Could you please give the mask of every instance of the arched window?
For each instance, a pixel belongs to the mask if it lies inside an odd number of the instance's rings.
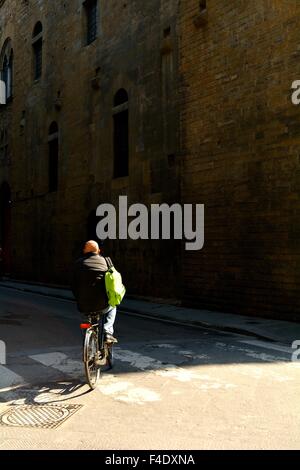
[[[6,101],[12,98],[13,86],[13,51],[11,45],[11,40],[7,39],[5,42],[1,52],[0,59],[0,65],[1,79],[5,84],[5,95]]]
[[[59,148],[59,139],[58,126],[56,122],[54,122],[49,126],[48,144],[49,150],[48,148],[49,154],[48,170],[49,184],[49,192],[53,192],[57,191],[58,187],[58,170]]]
[[[54,122],[56,121],[52,122],[49,128],[49,135],[58,134],[58,126],[56,122]]]
[[[42,22],[38,21],[35,26],[34,29],[33,34],[33,38],[37,36],[41,33],[43,32]]]
[[[200,0],[199,2],[199,6],[200,12],[202,12],[206,11],[207,7],[207,3],[206,0]]]
[[[124,89],[120,89],[116,94],[114,98],[114,107],[121,105],[128,102],[128,94],[126,90]]]
[[[128,94],[125,89],[120,89],[116,94],[114,98],[113,116],[114,122],[114,178],[128,176],[129,170],[129,117]]]
[[[34,80],[39,80],[42,75],[42,67],[43,45],[43,31],[42,22],[37,22],[34,28],[32,39],[33,52],[34,70]]]

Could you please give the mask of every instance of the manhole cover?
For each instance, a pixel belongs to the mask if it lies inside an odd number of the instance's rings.
[[[51,429],[56,428],[73,415],[76,411],[82,407],[82,405],[70,404],[53,404],[49,405],[18,405],[13,407],[0,415],[0,426],[21,427],[44,428]]]

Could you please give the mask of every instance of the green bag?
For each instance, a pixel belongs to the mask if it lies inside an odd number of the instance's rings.
[[[108,302],[111,307],[116,307],[121,303],[124,296],[126,292],[125,286],[123,285],[122,278],[121,274],[116,270],[110,258],[105,258],[108,268],[108,270],[105,275],[105,283],[106,291],[108,298]]]

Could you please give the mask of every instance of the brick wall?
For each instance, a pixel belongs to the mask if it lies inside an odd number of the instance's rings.
[[[87,47],[84,42],[82,1],[7,0],[0,3],[0,49],[7,37],[11,38],[14,51],[14,100],[0,110],[0,128],[9,128],[9,161],[0,163],[0,183],[8,181],[12,191],[12,256],[14,276],[64,283],[68,281],[68,269],[87,235],[87,218],[101,202],[116,202],[120,194],[128,195],[129,202],[168,202],[204,203],[206,207],[205,246],[201,252],[185,252],[177,243],[153,241],[122,241],[108,243],[107,250],[116,260],[130,292],[146,296],[183,299],[188,305],[256,315],[299,318],[300,245],[299,202],[299,109],[291,104],[291,84],[300,75],[300,6],[297,0],[207,1],[207,11],[199,14],[199,0],[100,1],[99,38]],[[130,144],[130,169],[128,178],[113,179],[113,130],[112,105],[115,92],[124,87],[129,96]],[[59,125],[59,192],[48,193],[48,129],[53,120]],[[43,77],[38,83],[33,83],[32,32],[37,20],[43,23]]]
[[[188,304],[257,315],[267,315],[299,319],[300,295],[300,226],[299,222],[300,208],[299,200],[300,192],[300,108],[292,105],[290,88],[293,81],[300,76],[299,52],[300,48],[300,5],[298,1],[262,0],[221,2],[217,0],[207,0],[206,22],[197,22],[199,1],[183,0],[181,4],[180,23],[180,69],[182,80],[183,105],[181,119],[183,156],[182,195],[185,202],[204,203],[206,207],[205,248],[200,252],[184,254],[184,299]]]
[[[98,39],[89,46],[85,45],[83,9],[81,0],[69,2],[39,0],[21,1],[7,0],[1,8],[0,48],[8,35],[12,39],[14,51],[14,98],[11,104],[0,109],[0,121],[5,120],[11,110],[13,120],[10,126],[12,163],[0,169],[0,182],[8,179],[13,195],[12,220],[13,275],[18,277],[60,282],[68,282],[68,268],[86,237],[88,216],[100,203],[117,201],[119,195],[128,195],[129,203],[140,202],[144,203],[177,201],[180,188],[179,179],[179,168],[176,157],[179,152],[178,113],[177,1],[165,0],[154,0],[150,2],[112,0],[108,2],[100,1],[99,30]],[[180,246],[172,243],[121,241],[108,244],[107,249],[122,272],[129,291],[143,295],[177,297],[179,290]],[[130,169],[128,178],[113,179],[113,124],[112,111],[114,94],[121,88],[125,88],[129,96],[129,111]],[[53,120],[59,125],[59,190],[55,193],[48,193],[48,129]],[[32,33],[37,20],[43,23],[43,77],[36,84],[33,80]]]

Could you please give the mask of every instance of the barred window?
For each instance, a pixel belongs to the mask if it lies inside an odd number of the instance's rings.
[[[1,52],[0,59],[0,76],[1,80],[5,82],[5,93],[6,101],[12,98],[13,90],[13,52],[10,39],[7,39],[5,42]]]
[[[92,42],[96,40],[98,32],[98,1],[96,0],[86,0],[84,4],[85,11],[86,15],[86,40],[87,44],[91,44]]]
[[[41,22],[38,22],[35,26],[33,34],[32,42],[33,48],[34,70],[34,80],[38,80],[42,75],[42,69],[43,47],[43,28]]]

